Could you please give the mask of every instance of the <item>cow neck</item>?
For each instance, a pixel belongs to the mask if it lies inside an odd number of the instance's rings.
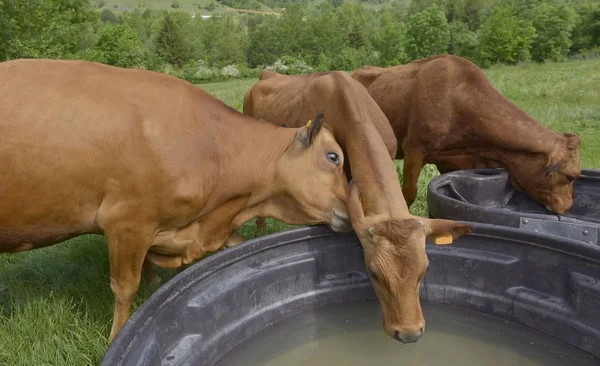
[[[474,129],[474,133],[482,138],[482,140],[493,145],[497,143],[498,147],[502,147],[514,152],[542,153],[548,156],[554,153],[557,144],[557,134],[553,131],[540,123],[499,92],[485,78],[485,85],[479,89],[483,90],[475,101],[480,105],[475,106],[481,115],[478,122],[488,127]]]
[[[409,214],[408,208],[404,199],[394,163],[389,154],[382,139],[372,123],[364,123],[365,119],[359,121],[351,121],[352,128],[348,128],[348,135],[352,136],[344,148],[347,153],[350,164],[353,179],[359,183],[362,204],[365,215],[372,215],[387,214],[393,218],[400,218]]]
[[[377,118],[384,119],[388,123],[387,119],[365,89],[356,88],[352,85],[343,88],[344,81],[340,81],[336,85],[339,89],[325,97],[326,104],[320,103],[325,106],[325,116],[335,116],[335,121],[331,123],[336,137],[341,146],[347,154],[351,170],[352,179],[358,182],[363,208],[365,215],[382,215],[394,218],[401,218],[409,216],[409,211],[405,200],[403,196],[395,165],[383,140],[373,121]]]
[[[277,163],[294,139],[294,131],[256,120],[250,117],[232,111],[226,120],[222,120],[219,143],[220,147],[219,159],[226,159],[221,162],[219,169],[219,182],[229,182],[230,196],[249,195],[248,206],[255,205],[274,193]]]

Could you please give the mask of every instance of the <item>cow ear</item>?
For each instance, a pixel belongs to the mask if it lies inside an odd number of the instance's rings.
[[[313,142],[315,137],[321,129],[323,121],[324,114],[320,113],[315,119],[315,121],[309,120],[305,126],[300,128],[297,134],[297,139],[303,146],[307,147],[311,146]]]
[[[565,132],[563,135],[566,139],[566,141],[567,149],[571,150],[575,150],[579,147],[581,143],[581,139],[579,135],[572,133]]]
[[[552,175],[555,172],[562,166],[562,162],[561,162],[548,166],[545,176],[547,177]]]

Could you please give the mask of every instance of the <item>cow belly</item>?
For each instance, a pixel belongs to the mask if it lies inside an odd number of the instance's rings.
[[[17,230],[4,228],[0,227],[0,252],[7,253],[13,253],[40,248],[52,245],[88,233],[94,233],[101,234],[97,230],[81,228],[50,228],[30,227],[20,228]]]

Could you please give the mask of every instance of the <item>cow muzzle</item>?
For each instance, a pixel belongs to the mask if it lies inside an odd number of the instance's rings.
[[[394,335],[394,338],[399,341],[405,344],[417,342],[421,337],[423,334],[423,328],[420,328],[418,331],[414,332],[402,332],[396,331]]]
[[[330,227],[333,231],[338,232],[348,232],[352,231],[352,226],[348,216],[346,213],[341,213],[334,209],[333,208],[332,214],[332,218]]]

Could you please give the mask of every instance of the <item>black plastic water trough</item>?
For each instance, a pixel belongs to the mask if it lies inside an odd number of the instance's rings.
[[[263,329],[287,317],[328,305],[376,299],[366,272],[360,245],[354,233],[336,234],[324,226],[312,226],[283,232],[248,241],[214,255],[191,266],[158,289],[132,316],[118,334],[109,348],[101,365],[212,365],[237,345]],[[591,354],[600,354],[600,247],[579,241],[518,230],[514,228],[476,224],[475,231],[446,246],[426,245],[430,264],[421,286],[421,300],[465,308],[496,316],[532,328]]]
[[[573,206],[566,214],[559,216],[552,213],[543,206],[522,193],[514,190],[507,171],[500,169],[473,169],[446,173],[432,179],[428,187],[427,201],[431,217],[492,224],[519,228],[526,231],[542,232],[600,245],[600,170],[582,169],[581,177],[574,183]]]

